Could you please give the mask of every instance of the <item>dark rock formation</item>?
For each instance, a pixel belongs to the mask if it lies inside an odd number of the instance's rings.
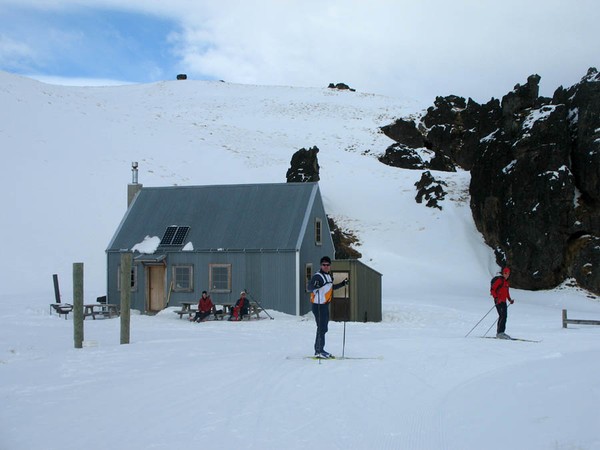
[[[287,182],[316,182],[320,180],[319,173],[319,167],[317,155],[320,150],[315,146],[307,150],[303,148],[294,153],[291,160],[291,165],[286,174]]]
[[[526,289],[545,289],[554,287],[569,277],[575,278],[579,285],[600,295],[600,205],[597,179],[600,175],[600,78],[594,68],[581,82],[566,91],[560,87],[552,99],[536,99],[538,78],[530,77],[526,88],[517,87],[502,100],[502,121],[497,132],[481,143],[478,156],[471,170],[471,207],[477,228],[482,232],[487,243],[495,249],[499,264],[507,263],[513,268],[512,279],[515,286]]]
[[[328,221],[335,250],[335,259],[339,260],[346,259],[357,259],[363,257],[360,252],[353,248],[353,245],[358,245],[359,241],[355,234],[350,231],[345,231],[339,228],[338,226],[332,218],[328,217]]]
[[[498,265],[509,264],[513,269],[511,278],[513,286],[525,289],[545,289],[555,287],[567,278],[575,278],[579,285],[600,295],[600,74],[592,67],[579,83],[568,89],[558,88],[551,99],[539,97],[539,75],[531,75],[524,85],[518,85],[500,101],[493,99],[483,105],[456,96],[438,97],[419,122],[401,120],[382,128],[383,132],[398,143],[389,147],[379,160],[394,166],[421,169],[431,166],[432,159],[425,164],[413,155],[423,155],[423,145],[437,156],[447,158],[438,170],[448,170],[455,165],[471,171],[471,207],[476,226],[495,251]]]
[[[287,182],[315,182],[319,181],[319,167],[317,154],[320,150],[315,146],[307,150],[303,148],[294,153],[291,160],[291,165],[286,174]],[[327,217],[328,222],[335,250],[335,255],[336,259],[357,259],[363,256],[361,253],[352,247],[359,244],[359,240],[352,232],[343,230],[335,223],[334,219]]]
[[[335,83],[330,83],[328,86],[328,88],[333,89],[344,90],[348,90],[352,92],[355,92],[355,89],[351,88],[346,84],[345,83],[341,83],[333,84]]]
[[[427,202],[426,207],[434,207],[442,210],[442,206],[437,202],[444,200],[446,193],[442,187],[447,185],[445,182],[437,180],[432,176],[431,172],[427,171],[422,174],[420,181],[415,183],[417,190],[417,194],[415,199],[418,203],[422,203],[424,198]]]
[[[400,158],[390,158],[389,154],[393,152],[407,152],[411,149],[426,147],[435,155],[430,160],[436,164],[426,167],[433,170],[455,171],[457,165],[469,171],[477,153],[480,141],[498,128],[502,117],[502,112],[499,101],[494,99],[482,106],[471,99],[466,102],[464,98],[452,95],[445,97],[437,97],[433,105],[421,119],[419,124],[401,119],[392,124],[380,128],[384,134],[397,142],[406,146],[400,149],[390,146],[386,151],[386,155],[379,160],[389,165],[400,167],[396,165]]]

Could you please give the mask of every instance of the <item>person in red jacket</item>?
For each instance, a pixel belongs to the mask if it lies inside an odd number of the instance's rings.
[[[209,295],[204,290],[198,304],[198,309],[192,321],[197,322],[201,322],[206,321],[209,315],[214,311],[215,307]]]
[[[231,321],[240,321],[243,317],[248,315],[249,307],[249,302],[246,296],[246,292],[242,291],[239,298],[233,308],[232,308],[230,316],[228,320]]]
[[[491,287],[491,295],[493,296],[498,315],[497,332],[496,337],[503,339],[511,339],[511,337],[505,333],[507,317],[507,301],[513,304],[514,302],[511,298],[509,289],[510,285],[508,279],[510,275],[510,268],[504,267],[502,270],[502,277],[498,277],[493,283]]]

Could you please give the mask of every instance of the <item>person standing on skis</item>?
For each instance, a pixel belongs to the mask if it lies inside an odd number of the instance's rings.
[[[493,298],[498,314],[497,332],[496,337],[503,339],[511,339],[511,337],[505,333],[507,317],[507,301],[513,304],[514,302],[511,297],[509,289],[510,285],[508,279],[510,275],[510,268],[504,267],[502,270],[502,276],[497,278],[492,284],[490,292]]]
[[[320,261],[321,266],[319,271],[314,274],[308,284],[307,288],[311,293],[312,311],[315,317],[317,327],[314,348],[316,358],[334,358],[330,353],[324,350],[325,342],[325,335],[328,331],[329,313],[329,304],[333,297],[333,291],[348,284],[347,278],[340,283],[334,285],[332,276],[330,273],[331,259],[327,256],[323,256]]]

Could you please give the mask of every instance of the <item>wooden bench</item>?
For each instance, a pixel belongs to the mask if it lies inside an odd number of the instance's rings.
[[[596,325],[600,325],[600,320],[577,319],[568,319],[567,316],[567,310],[563,308],[562,313],[562,327],[566,329],[568,324],[575,324]]]
[[[244,314],[242,317],[242,320],[251,320],[253,315],[255,315],[257,320],[261,318],[260,313],[264,310],[255,302],[250,301],[249,303],[248,310],[248,314]],[[230,315],[233,308],[234,307],[231,307],[229,313]]]
[[[256,319],[260,319],[260,314],[263,310],[263,308],[258,305],[258,304],[254,302],[250,302],[249,308],[248,311],[248,319],[250,319],[252,315],[256,315]]]
[[[192,302],[182,302],[181,309],[175,310],[173,312],[179,315],[180,320],[185,314],[189,318],[197,312],[197,307],[192,306]],[[223,309],[218,309],[214,308],[211,315],[212,315],[214,320],[222,320],[226,315],[230,315],[234,305],[228,304],[219,304]],[[260,314],[263,310],[256,302],[250,302],[248,309],[248,314],[243,316],[243,320],[249,320],[255,315],[257,319],[261,319]]]
[[[84,318],[91,316],[94,321],[96,316],[112,318],[113,316],[117,317],[119,314],[118,305],[114,304],[85,304],[84,307]]]
[[[197,309],[195,308],[186,308],[188,309],[175,310],[174,313],[178,314],[180,319],[184,316],[182,315],[188,315],[188,319],[190,317],[197,312]]]
[[[195,315],[197,311],[197,307],[182,307],[182,309],[173,311],[174,313],[178,314],[180,319],[185,315],[188,315],[188,319]],[[211,313],[214,320],[222,320],[224,315],[223,310],[217,310],[215,307]]]

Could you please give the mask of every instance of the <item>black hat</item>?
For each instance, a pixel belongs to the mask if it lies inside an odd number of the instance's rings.
[[[331,259],[327,256],[323,256],[320,261],[321,264],[325,262],[331,264]]]

